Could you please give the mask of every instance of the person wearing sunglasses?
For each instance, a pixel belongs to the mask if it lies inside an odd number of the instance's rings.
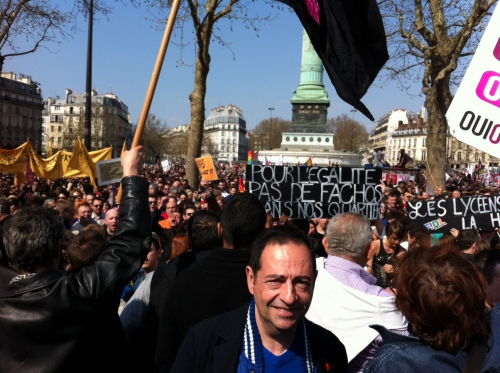
[[[104,221],[105,215],[103,212],[104,200],[100,197],[95,197],[95,198],[92,205],[91,205],[93,210],[92,217],[92,219],[102,226],[106,223]]]

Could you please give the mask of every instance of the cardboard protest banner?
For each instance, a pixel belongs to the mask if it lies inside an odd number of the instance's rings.
[[[446,114],[452,135],[461,141],[494,156],[498,156],[498,145],[500,141],[500,57],[498,53],[500,46],[498,27],[500,23],[500,9],[496,7],[493,14],[477,48],[473,58]]]
[[[169,160],[165,160],[161,162],[162,169],[165,171],[170,170],[171,166],[171,162]]]
[[[4,149],[0,149],[0,172],[25,172],[26,168],[25,158],[28,154],[31,145],[28,141],[17,148],[12,150]]]
[[[500,196],[475,196],[471,197],[467,197],[443,199],[430,201],[422,201],[408,202],[406,206],[408,218],[413,221],[418,221],[425,225],[430,232],[435,233],[447,233],[453,228],[460,230],[471,229],[493,230],[500,227]]]
[[[212,158],[210,155],[206,155],[208,156],[203,156],[195,159],[198,169],[200,173],[201,177],[208,181],[213,181],[218,180],[218,176],[216,171],[214,165]]]
[[[116,158],[108,160],[100,161],[96,162],[96,165],[98,177],[98,185],[107,185],[115,183],[120,182],[123,176],[123,168],[121,162],[121,158]]]
[[[283,214],[293,218],[313,218],[330,217],[343,212],[358,212],[366,216],[370,219],[378,219],[383,194],[381,188],[380,182],[382,175],[382,170],[378,168],[369,169],[352,167],[314,167],[257,165],[247,165],[246,172],[246,190],[258,197],[274,217],[279,217]]]

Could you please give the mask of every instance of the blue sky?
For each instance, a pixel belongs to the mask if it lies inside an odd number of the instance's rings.
[[[232,104],[241,107],[249,129],[270,116],[269,106],[274,108],[273,116],[291,120],[291,103],[292,91],[299,85],[301,56],[302,28],[297,16],[288,10],[278,11],[263,2],[256,2],[254,10],[264,14],[271,12],[277,17],[272,21],[262,24],[258,35],[238,24],[230,32],[227,21],[220,24],[225,40],[232,42],[231,47],[234,54],[216,44],[211,45],[211,62],[206,100],[207,116],[210,109],[218,106]],[[112,91],[128,106],[134,123],[138,121],[151,76],[163,33],[155,28],[147,8],[113,3],[113,11],[109,18],[101,17],[94,23],[93,85],[101,94]],[[28,55],[13,58],[5,62],[3,70],[31,75],[34,80],[40,82],[43,98],[64,96],[66,87],[78,92],[85,92],[87,29],[86,21],[82,18],[76,21],[80,30],[71,39],[63,40],[61,44],[47,44],[47,48]],[[171,43],[168,50],[150,112],[154,113],[172,127],[188,123],[190,119],[189,95],[193,88],[193,67],[176,67],[180,54],[179,48]],[[394,83],[383,87],[372,86],[362,100],[376,119],[396,108],[418,111],[423,104],[423,97],[413,97],[399,90]],[[328,113],[329,118],[342,114],[352,115],[350,106],[339,99],[325,72],[324,82],[329,94],[331,103]],[[184,50],[186,63],[194,62],[194,43]],[[370,130],[375,124],[358,112],[353,115]],[[414,93],[419,94],[419,87],[415,87]]]

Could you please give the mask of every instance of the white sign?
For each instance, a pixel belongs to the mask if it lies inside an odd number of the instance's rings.
[[[498,26],[500,22],[500,7],[497,6],[492,16],[459,88],[446,114],[452,135],[461,141],[494,156],[498,156],[500,152],[500,98],[500,30]]]
[[[171,166],[170,162],[169,160],[165,160],[161,162],[162,167],[164,171],[170,170]]]

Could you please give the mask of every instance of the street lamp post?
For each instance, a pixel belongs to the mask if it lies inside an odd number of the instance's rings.
[[[273,111],[276,109],[272,107],[269,107],[268,109],[270,112],[270,123],[269,144],[269,148],[272,149],[271,143],[272,139],[272,127]]]
[[[350,112],[352,112],[352,116],[353,122],[351,126],[351,139],[350,150],[352,153],[353,149],[353,135],[354,119],[354,113],[358,111],[355,109],[351,109]]]

